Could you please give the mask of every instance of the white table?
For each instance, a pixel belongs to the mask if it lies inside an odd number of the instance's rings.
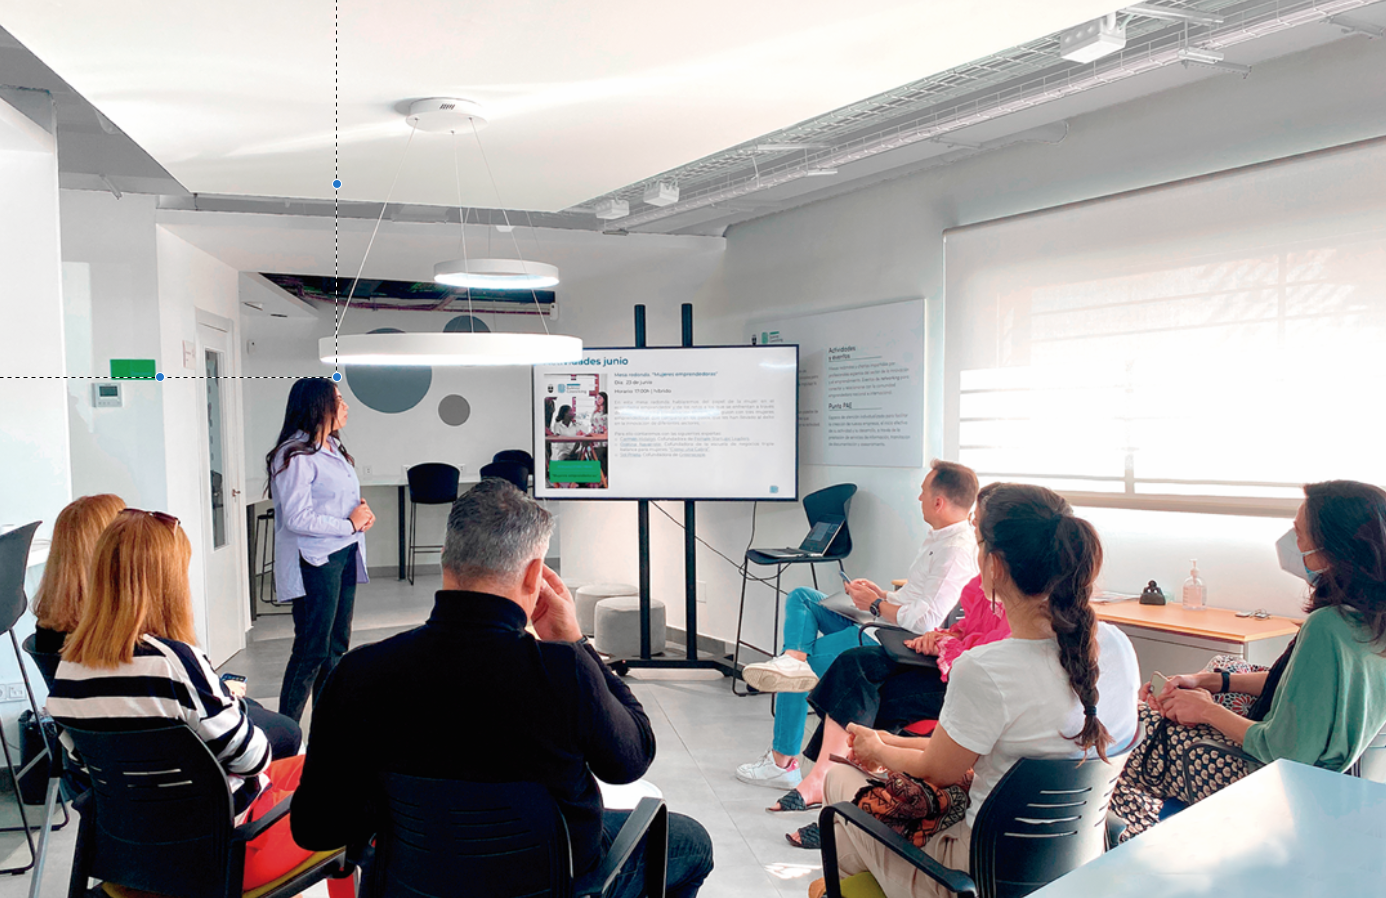
[[[1386,785],[1287,761],[1274,762],[1032,894],[1036,898],[1194,898],[1239,898],[1386,895]]]

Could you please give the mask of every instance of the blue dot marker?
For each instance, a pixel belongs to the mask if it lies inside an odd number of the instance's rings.
[[[158,372],[155,377],[156,381],[161,382],[165,379],[164,373]]]
[[[331,379],[335,382],[340,382],[342,379],[342,374],[339,372],[334,372]]]
[[[340,189],[343,183],[338,179],[334,179],[332,185],[334,189]]]

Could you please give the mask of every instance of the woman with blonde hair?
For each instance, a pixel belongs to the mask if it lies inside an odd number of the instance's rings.
[[[301,773],[303,755],[273,761],[267,736],[250,721],[245,705],[217,677],[207,656],[197,647],[188,574],[192,550],[177,518],[166,514],[127,508],[108,526],[96,544],[86,605],[79,624],[66,641],[47,707],[61,725],[90,729],[128,729],[132,724],[182,721],[207,744],[223,768],[233,799],[237,824],[258,818],[295,790]],[[247,845],[243,888],[248,891],[277,878],[304,861],[311,853],[294,844],[287,816]],[[347,898],[353,893],[350,880],[332,880],[328,886],[333,898]]]
[[[54,655],[61,651],[68,636],[77,629],[91,588],[90,582],[92,563],[99,537],[125,507],[124,499],[112,494],[79,497],[65,507],[56,520],[48,559],[36,597],[34,609],[37,620],[34,646],[37,652]],[[302,745],[302,731],[298,724],[286,716],[269,710],[244,696],[243,684],[235,684],[237,697],[244,699],[251,721],[269,736],[275,759],[289,757],[298,753]]]
[[[90,564],[99,536],[125,506],[124,500],[112,493],[80,497],[67,505],[56,519],[49,553],[40,585],[35,596],[34,611],[36,616],[35,649],[41,653],[55,654],[61,650],[67,635],[76,629],[89,588]]]

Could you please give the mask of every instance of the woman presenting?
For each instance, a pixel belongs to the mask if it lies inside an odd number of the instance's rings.
[[[293,601],[294,640],[280,695],[279,712],[299,722],[310,691],[316,699],[332,670],[349,648],[356,584],[368,582],[363,537],[376,518],[362,498],[353,460],[337,436],[348,416],[348,406],[332,382],[318,377],[297,380],[290,391],[284,421],[277,443],[266,459],[275,513],[275,573],[278,596]]]

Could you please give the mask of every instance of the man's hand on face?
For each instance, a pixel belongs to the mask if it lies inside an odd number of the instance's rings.
[[[583,636],[577,624],[575,604],[570,592],[557,573],[545,565],[539,595],[531,619],[538,638],[545,641],[577,642]]]

